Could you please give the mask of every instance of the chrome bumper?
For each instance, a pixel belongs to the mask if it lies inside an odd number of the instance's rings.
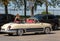
[[[4,31],[6,30],[1,30],[0,32],[7,33],[16,33],[16,30],[12,30]]]

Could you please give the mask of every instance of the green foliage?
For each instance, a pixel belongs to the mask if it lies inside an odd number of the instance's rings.
[[[46,11],[42,11],[44,12],[41,12],[41,14],[46,14]],[[50,12],[48,12],[48,14],[53,14]]]

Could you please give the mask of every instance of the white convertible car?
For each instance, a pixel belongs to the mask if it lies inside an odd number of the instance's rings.
[[[51,32],[52,25],[48,23],[19,23],[21,24],[13,23],[6,23],[8,24],[3,24],[5,25],[1,26],[1,32],[4,32],[8,34],[9,35],[22,35],[27,32],[42,32],[47,33],[47,34]]]

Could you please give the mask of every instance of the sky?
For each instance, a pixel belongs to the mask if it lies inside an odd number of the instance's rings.
[[[22,10],[15,10],[14,12],[13,8],[10,8],[10,6],[8,11],[10,15],[11,14],[16,15],[18,12],[20,15],[24,15],[24,9],[21,7]],[[48,11],[55,15],[60,15],[60,8],[56,7],[56,8],[51,7],[47,8],[50,10]],[[45,11],[45,7],[44,6],[42,7],[38,6],[36,11],[34,11],[35,13],[33,14],[41,14],[42,11]],[[4,8],[0,7],[0,13],[4,13]],[[30,15],[31,12],[29,11],[27,11],[27,15]]]
[[[17,15],[15,14],[19,13],[20,15],[24,15],[24,7],[21,7],[22,10],[18,10],[14,11],[13,8],[14,10],[14,6],[11,2],[11,6],[7,8],[10,10],[8,10],[9,14]],[[50,12],[55,15],[60,15],[60,7],[55,6],[57,7],[56,8],[50,7],[48,7],[49,12]],[[42,11],[45,11],[45,7],[46,9],[45,5],[41,6],[43,7],[37,6],[37,10],[33,12],[35,13],[33,14],[41,14]],[[0,13],[4,13],[4,7],[0,7]],[[32,13],[30,11],[26,11],[28,16],[29,15]],[[51,0],[49,0],[49,1],[50,1]]]

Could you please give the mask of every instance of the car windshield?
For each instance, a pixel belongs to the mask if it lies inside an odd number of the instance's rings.
[[[42,17],[42,15],[37,15],[33,16],[33,17],[38,19],[39,21]]]

